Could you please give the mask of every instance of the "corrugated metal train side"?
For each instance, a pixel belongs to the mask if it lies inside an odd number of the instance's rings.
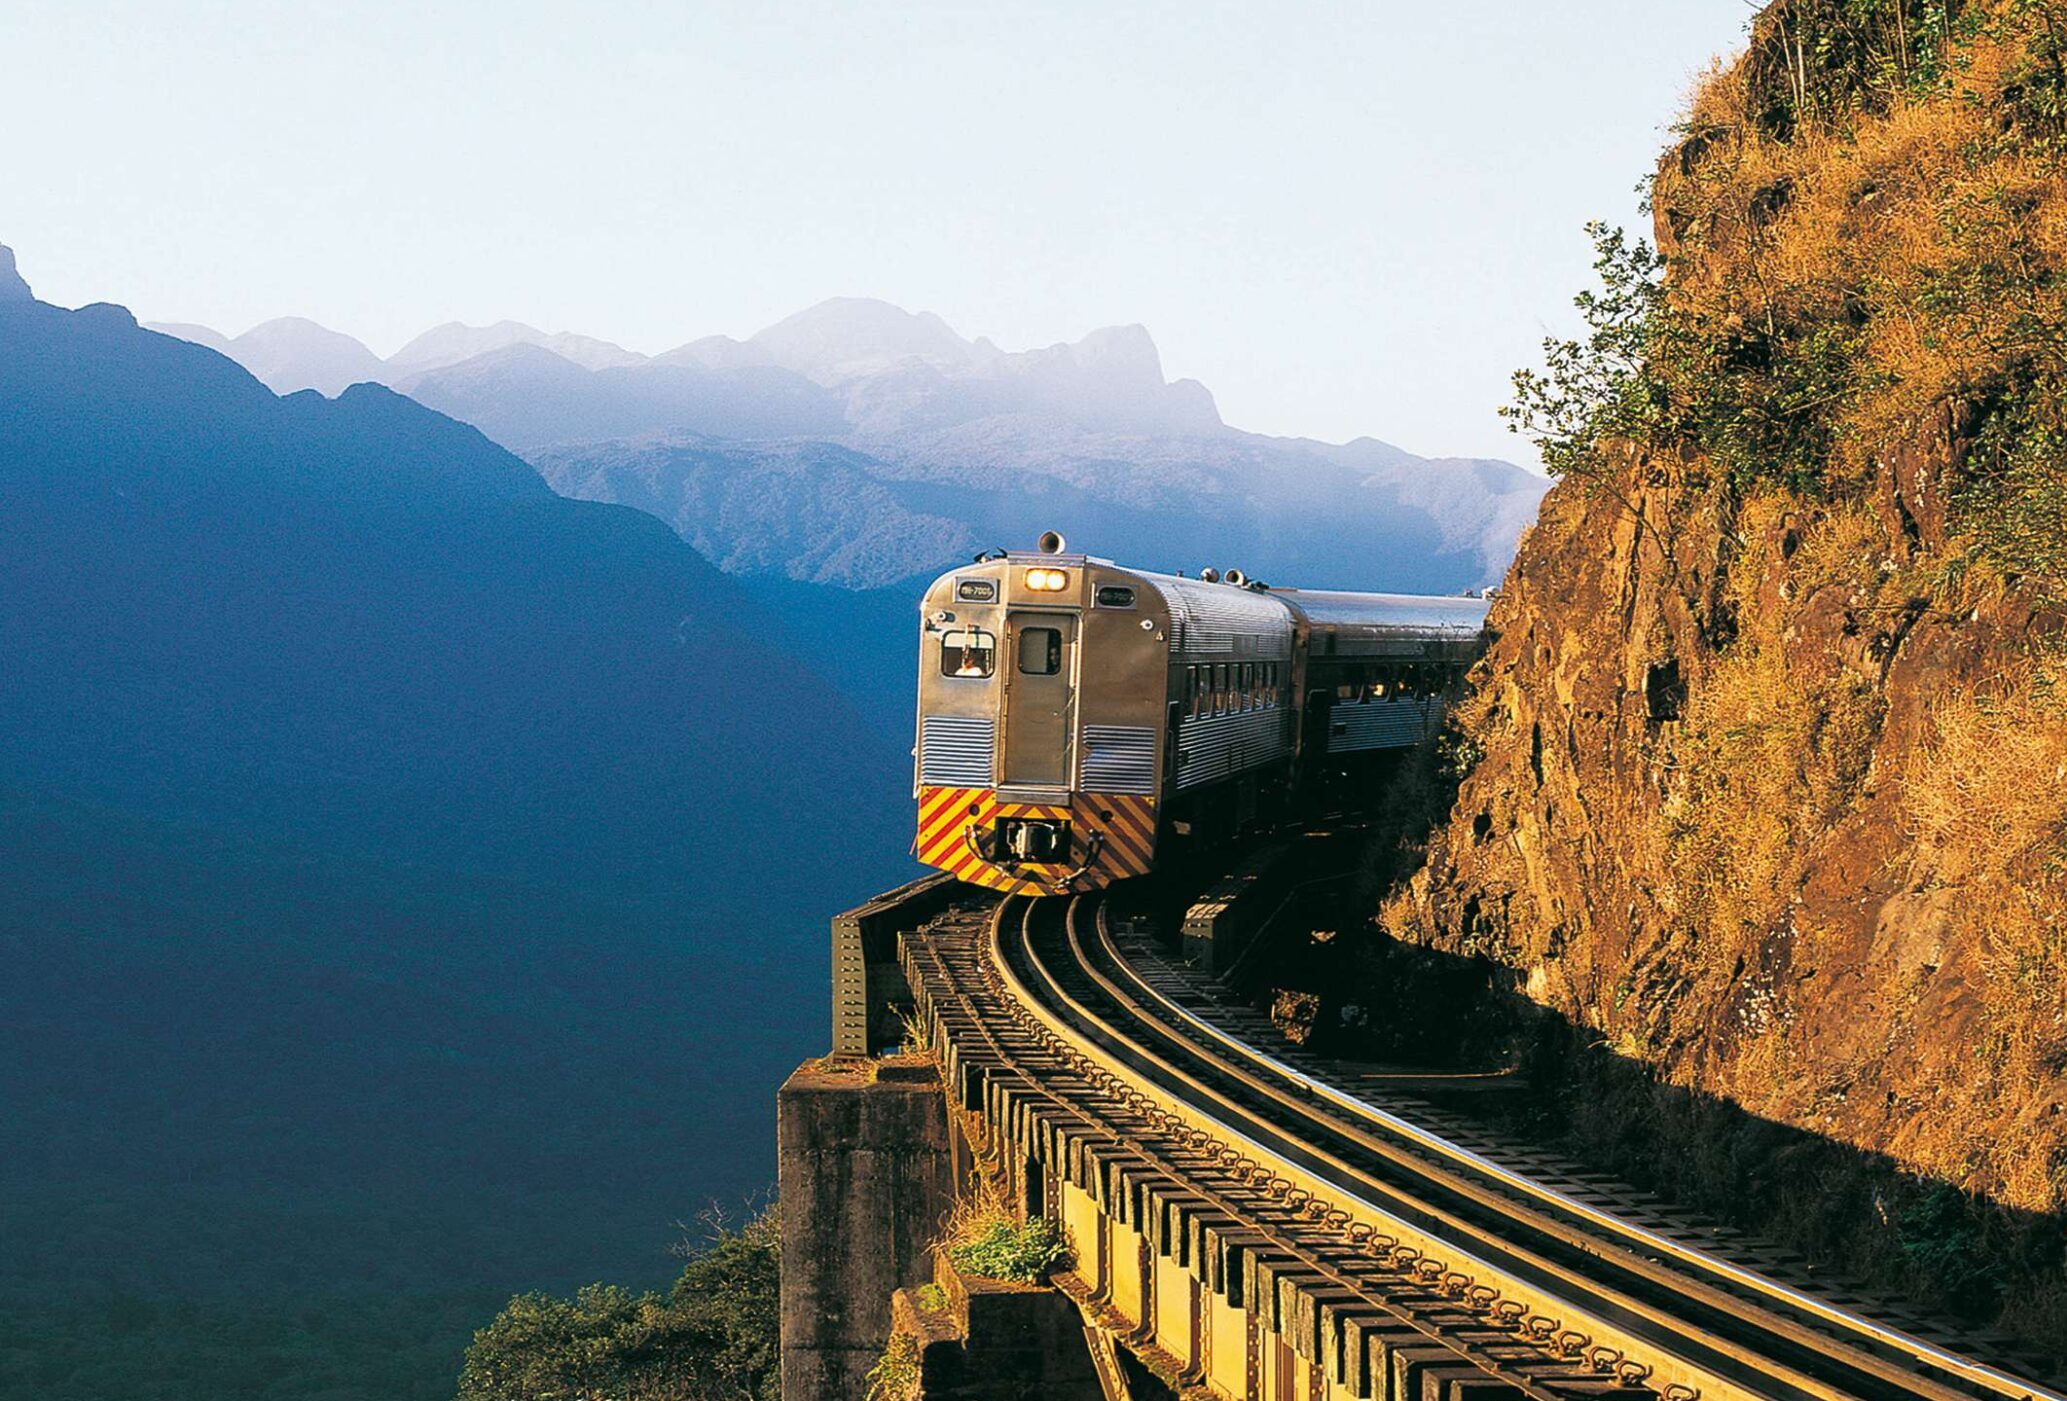
[[[923,599],[914,784],[918,859],[975,884],[1022,895],[1080,892],[1148,873],[1171,838],[1284,812],[1314,772],[1422,741],[1480,643],[1484,600],[1288,590],[1136,571],[1058,549],[984,558],[935,580]]]

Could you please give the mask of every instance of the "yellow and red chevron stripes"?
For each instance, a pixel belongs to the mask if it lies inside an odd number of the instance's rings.
[[[1084,794],[1076,800],[1085,826],[1104,835],[1097,865],[1109,881],[1147,874],[1153,866],[1156,844],[1157,820],[1154,800],[1145,796]]]
[[[920,861],[974,884],[1014,894],[1049,894],[1100,888],[1116,880],[1147,874],[1153,863],[1157,820],[1153,799],[1127,795],[1079,794],[1070,805],[1000,803],[993,790],[982,788],[925,787],[920,790],[918,827],[914,850]],[[972,829],[988,840],[1000,818],[1028,818],[1071,823],[1071,860],[1067,863],[1029,863],[1004,868],[984,861],[972,839]]]

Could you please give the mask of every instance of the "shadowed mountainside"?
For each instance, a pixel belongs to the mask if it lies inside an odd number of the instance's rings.
[[[814,671],[742,616],[744,594],[658,522],[633,510],[566,500],[477,432],[377,386],[278,398],[222,355],[139,329],[120,307],[60,310],[32,300],[0,263],[0,597],[0,954],[0,1194],[13,1205],[0,1251],[0,1395],[72,1400],[209,1396],[448,1397],[464,1338],[513,1292],[609,1277],[660,1282],[675,1222],[770,1180],[770,1084],[822,1041],[824,913],[899,877],[906,765]]]

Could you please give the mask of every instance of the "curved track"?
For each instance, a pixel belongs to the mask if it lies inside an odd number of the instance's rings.
[[[1280,1159],[1339,1195],[1444,1242],[1462,1272],[1521,1283],[1534,1297],[1606,1322],[1621,1335],[1755,1395],[1782,1398],[2067,1401],[2058,1394],[1572,1198],[1329,1085],[1220,1029],[1170,993],[1166,975],[1131,961],[1114,938],[1098,896],[1067,900],[1004,899],[990,922],[990,957],[997,976],[1049,1031],[1113,1074],[1153,1086],[1201,1123],[1258,1153]]]

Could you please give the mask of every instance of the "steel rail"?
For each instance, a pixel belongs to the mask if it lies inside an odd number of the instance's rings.
[[[1600,1279],[1581,1274],[1463,1220],[1323,1149],[1315,1156],[1413,1213],[1433,1215],[1453,1238],[1460,1230],[1496,1255],[1506,1255],[1536,1279],[1592,1299],[1596,1309],[1641,1320],[1649,1345],[1677,1350],[1683,1362],[1726,1378],[1749,1368],[1753,1375],[1800,1395],[1898,1394],[1947,1400],[1972,1394],[1950,1388],[1932,1376],[1898,1369],[1885,1358],[1819,1332],[1770,1309],[1749,1309],[1745,1301],[1704,1282],[1572,1231],[1569,1225],[1545,1220],[1539,1212],[1491,1192],[1426,1159],[1403,1156],[1399,1148],[1317,1114],[1312,1105],[1258,1079],[1243,1066],[1219,1063],[1155,1018],[1101,972],[1083,946],[1074,915],[1085,906],[1073,902],[1065,928],[1078,967],[1116,1005],[1197,1062],[1263,1096],[1266,1101],[1324,1129],[1330,1138],[1346,1141],[1480,1209],[1525,1226],[1557,1246],[1618,1266],[1649,1284],[1706,1306],[1740,1330],[1749,1328],[1765,1339],[1760,1352],[1744,1351],[1741,1341],[1709,1327],[1690,1335],[1693,1324],[1678,1313],[1665,1313]],[[1072,996],[1031,946],[1028,955],[1051,990],[1078,1019],[1098,1029],[1111,1042],[1151,1062],[1178,1085],[1216,1101],[1225,1109],[1282,1136],[1285,1126],[1254,1119],[1255,1109],[1239,1104],[1145,1046]],[[1775,1343],[1817,1363],[1834,1364],[1851,1378],[1844,1393],[1830,1390],[1830,1382],[1782,1363],[1771,1351]],[[1107,954],[1138,983],[1101,921],[1101,934]],[[1207,1024],[1208,1039],[1225,1044],[1233,1040]],[[1290,1140],[1311,1154],[1321,1145],[1295,1136]],[[2013,1382],[2018,1396],[2040,1396],[2038,1389]],[[1587,1307],[1586,1297],[1568,1297],[1567,1304]],[[1710,1359],[1705,1365],[1683,1354]],[[1839,1322],[1851,1321],[1851,1315],[1840,1313]],[[1001,960],[1005,972],[1011,974],[1010,962]],[[1144,1066],[1123,1067],[1138,1073]],[[1022,996],[1032,992],[1022,984]]]
[[[1687,1320],[1652,1301],[1640,1299],[1456,1214],[1401,1185],[1384,1180],[1286,1125],[1277,1124],[1132,1038],[1070,994],[1053,970],[1030,945],[1025,954],[1056,1002],[1093,1030],[1092,1054],[1099,1054],[1098,1041],[1109,1043],[1102,1053],[1124,1074],[1140,1075],[1151,1066],[1167,1092],[1257,1153],[1286,1161],[1335,1189],[1353,1192],[1367,1205],[1443,1243],[1447,1252],[1483,1273],[1511,1279],[1586,1311],[1598,1322],[1657,1351],[1685,1371],[1725,1382],[1746,1395],[1849,1401],[1859,1396],[1922,1395],[1934,1401],[1970,1401],[1966,1393],[1905,1384],[1908,1379],[1882,1379],[1894,1392],[1842,1389],[1730,1338],[1710,1333],[1689,1336]],[[1012,975],[1016,993],[1039,1009],[1044,999],[1022,979]],[[1560,1248],[1577,1255],[1599,1254],[1591,1244],[1551,1237]],[[1167,1041],[1203,1062],[1206,1058],[1165,1028],[1156,1028]],[[1279,1096],[1248,1078],[1248,1087],[1277,1102]],[[1340,1125],[1323,1125],[1335,1139],[1347,1138]],[[1494,1201],[1491,1205],[1513,1220],[1510,1204]],[[1394,1162],[1426,1176],[1425,1164]],[[1095,981],[1099,975],[1079,957],[1079,967]],[[1305,1117],[1302,1106],[1279,1103]],[[1238,1127],[1237,1119],[1247,1119],[1251,1132]],[[1242,1079],[1240,1072],[1222,1069],[1220,1073]],[[1002,969],[1011,976],[1009,960],[1001,959]],[[1199,1100],[1217,1103],[1217,1114]]]
[[[1056,996],[1075,1005],[1039,958],[1031,932],[1033,916],[1043,905],[1052,909],[1059,901],[1013,896],[1000,903],[1000,917],[992,923],[990,946],[993,970],[1013,1000],[1042,1022],[1040,1000],[1012,966],[1006,951],[1004,907],[1015,900],[1025,900],[1028,906],[1020,927],[1020,945]],[[1558,1394],[1498,1362],[1477,1356],[1440,1332],[1405,1314],[1397,1315],[1434,1344],[1456,1353],[1461,1363],[1511,1384],[1524,1395],[1549,1401]],[[1103,1059],[1118,1067],[1118,1073],[1108,1069],[1102,1073],[1122,1082],[1133,1069],[1078,1033],[1048,1023],[1048,1034],[1088,1063]],[[1258,1160],[1283,1154],[1217,1119],[1214,1123],[1224,1136],[1253,1152]],[[1280,1231],[1266,1227],[1290,1251],[1313,1258],[1311,1252],[1301,1250]],[[1224,1204],[1222,1209],[1238,1219],[1254,1216],[1235,1204]],[[1322,1272],[1354,1287],[1353,1281],[1322,1265]],[[1098,901],[1099,895],[1072,897],[1068,904],[1073,910],[1081,900]]]
[[[1221,1186],[1193,1182],[1188,1184],[1198,1197],[1228,1219],[1247,1221],[1285,1255],[1299,1259],[1317,1275],[1349,1289],[1367,1293],[1355,1276],[1342,1272],[1327,1260],[1325,1251],[1308,1248],[1278,1223],[1257,1219],[1244,1202],[1229,1197]],[[1508,1367],[1476,1357],[1472,1349],[1383,1293],[1372,1296],[1373,1305],[1422,1338],[1426,1344],[1453,1353],[1458,1363],[1506,1380],[1531,1401],[1560,1401],[1561,1394]],[[1022,939],[1030,943],[1029,929],[1037,911],[1052,912],[1058,902],[1019,896],[999,898],[988,922],[989,945],[994,950],[1002,946],[1005,928],[1015,910],[1020,914]],[[1124,1085],[1123,1079],[1095,1067],[1087,1055],[1043,1027],[1041,1035],[1054,1045],[1056,1058],[1083,1066],[1093,1089],[1102,1094],[1127,1093],[1104,1088],[1098,1078],[1114,1086]],[[1119,1139],[1125,1131],[1113,1118],[1062,1096],[1041,1084],[1034,1091],[1056,1108],[1098,1125]],[[1023,1071],[1018,1059],[987,1024],[977,1030],[1001,1064]],[[1000,984],[993,991],[1005,992],[1023,1027],[1040,1022],[1032,1001]],[[968,994],[958,983],[953,990],[966,1001]],[[998,976],[995,962],[987,968],[995,981]],[[1155,1110],[1173,1122],[1177,1116]]]
[[[1809,1315],[2012,1401],[2067,1401],[2059,1393],[1949,1351],[1893,1327],[1863,1317],[1755,1271],[1647,1229],[1534,1180],[1300,1070],[1222,1029],[1148,983],[1118,948],[1101,907],[1095,922],[1103,953],[1134,987],[1184,1026],[1253,1065],[1261,1067],[1305,1093],[1493,1181],[1513,1192],[1546,1203],[1622,1240],[1666,1256]],[[1797,1338],[1813,1345],[1827,1341],[1811,1331]],[[1736,1297],[1718,1291],[1713,1302],[1719,1307]]]

